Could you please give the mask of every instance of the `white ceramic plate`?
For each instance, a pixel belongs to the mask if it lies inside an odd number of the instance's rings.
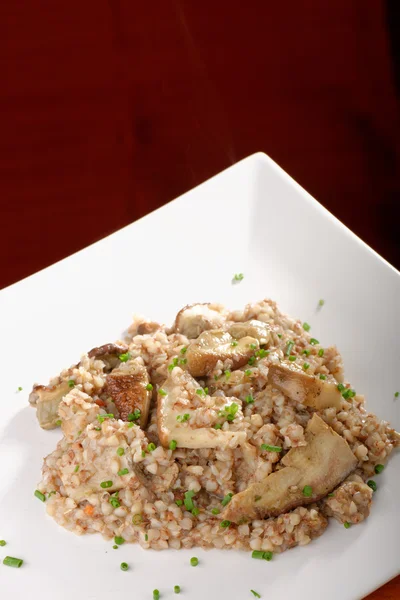
[[[99,344],[118,338],[135,312],[169,323],[179,308],[191,302],[219,301],[235,309],[264,297],[274,298],[285,312],[310,322],[313,334],[324,344],[336,343],[343,353],[347,379],[367,396],[368,408],[400,427],[400,399],[394,400],[394,392],[400,389],[400,275],[339,222],[265,155],[255,154],[159,210],[81,252],[1,292],[0,313],[1,416],[0,421],[0,538],[9,542],[0,553],[24,558],[24,567],[18,570],[0,565],[1,596],[39,600],[108,600],[112,598],[152,599],[152,589],[159,588],[163,599],[173,598],[173,586],[178,583],[186,600],[252,599],[250,588],[274,600],[357,600],[399,573],[400,539],[400,513],[398,509],[400,455],[393,456],[387,469],[379,477],[372,513],[366,522],[347,530],[333,521],[324,535],[306,547],[293,549],[268,562],[252,560],[249,553],[230,551],[146,551],[132,544],[115,550],[99,536],[77,537],[57,526],[33,494],[41,473],[42,457],[54,449],[61,432],[40,430],[34,412],[28,405],[28,394],[33,382],[47,382],[48,378],[79,359],[81,353]],[[244,272],[244,281],[232,286],[233,273]],[[190,567],[189,558],[195,555],[201,560],[197,568]],[[122,560],[131,564],[128,573],[120,570]],[[326,301],[321,311],[316,309],[320,297]]]

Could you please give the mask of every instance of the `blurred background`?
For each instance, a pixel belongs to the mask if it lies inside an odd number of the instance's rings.
[[[6,286],[92,243],[160,206],[255,151],[265,151],[321,203],[399,269],[400,263],[399,191],[399,0],[297,0],[290,3],[255,0],[250,3],[232,1],[155,0],[149,4],[122,0],[84,0],[74,3],[39,0],[2,1],[0,9],[0,117],[1,287]]]

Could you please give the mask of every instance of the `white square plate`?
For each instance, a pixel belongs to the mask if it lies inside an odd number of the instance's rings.
[[[357,600],[399,573],[400,540],[399,481],[400,455],[393,456],[386,470],[379,477],[372,513],[365,523],[347,530],[333,521],[324,535],[307,546],[276,555],[271,563],[251,559],[250,554],[233,551],[145,551],[137,546],[127,544],[116,550],[99,536],[77,537],[58,527],[32,493],[40,479],[42,457],[54,449],[61,432],[40,430],[33,410],[28,407],[28,393],[34,381],[43,383],[79,358],[82,352],[119,337],[135,312],[170,323],[180,307],[191,302],[219,301],[234,309],[267,296],[275,299],[283,310],[312,324],[312,333],[325,344],[336,343],[344,356],[346,377],[358,391],[366,394],[369,409],[400,427],[400,399],[395,401],[394,392],[400,389],[400,275],[321,206],[264,154],[256,154],[132,225],[53,266],[0,292],[1,419],[0,424],[0,538],[9,542],[0,553],[23,558],[26,564],[19,570],[0,565],[1,596],[39,600],[107,600],[114,598],[152,599],[152,589],[159,588],[163,599],[173,598],[173,585],[180,584],[183,598],[192,600],[251,599],[250,588],[255,589],[265,598],[307,600]],[[233,273],[244,272],[244,281],[232,286]],[[195,555],[201,560],[197,568],[190,567],[189,558]],[[120,571],[121,560],[131,564],[129,572]],[[316,310],[319,298],[326,299],[322,310]]]

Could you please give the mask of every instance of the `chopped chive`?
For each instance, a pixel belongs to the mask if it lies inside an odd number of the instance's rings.
[[[290,355],[289,357],[289,361],[294,362],[296,360],[296,356],[294,355]]]
[[[17,389],[18,392],[22,391],[23,389],[20,385]]]
[[[324,305],[325,301],[324,299],[320,299],[318,303],[319,307],[322,307]]]
[[[374,491],[372,492],[376,492],[377,488],[377,485],[375,481],[373,480],[369,480],[368,482],[367,480],[367,485]]]
[[[153,590],[153,600],[159,600],[160,597],[160,593],[158,589],[154,589],[156,590]]]
[[[307,485],[303,488],[302,492],[305,497],[312,497],[313,493],[312,487],[308,485]]]
[[[333,493],[334,492],[330,493],[326,496],[330,497],[334,497],[336,495]]]
[[[120,470],[119,470],[117,474],[119,476],[123,476],[128,474],[129,472],[128,468],[124,468]]]
[[[141,455],[143,458],[144,458],[146,454],[144,450],[142,450]]]
[[[226,370],[225,369],[224,374],[226,378],[226,380],[230,380],[229,379],[231,376],[231,372],[230,370]]]
[[[114,415],[111,413],[107,413],[109,414],[103,414],[97,415],[97,418],[100,423],[103,423],[105,419],[112,418],[114,418]]]
[[[175,500],[176,505],[178,506],[182,506],[183,504],[183,500],[179,499]]]
[[[113,482],[109,480],[100,483],[100,487],[104,489],[112,487],[113,483]]]
[[[190,414],[186,413],[183,415],[178,415],[176,418],[177,421],[182,423],[188,421],[190,418]]]
[[[3,561],[3,563],[4,565],[16,568],[20,568],[22,566],[23,562],[23,560],[21,559],[8,556],[6,556]]]
[[[346,522],[343,523],[345,524],[343,524],[346,529],[349,529],[351,525],[347,520]]]
[[[219,377],[219,376],[215,374],[214,376],[214,380],[217,381],[218,381]]]
[[[135,514],[132,518],[132,523],[135,525],[139,525],[143,520],[142,515],[140,514]]]
[[[379,464],[375,465],[375,466],[374,470],[376,474],[380,474],[384,469],[385,468],[383,464]]]
[[[113,549],[118,549],[118,546],[117,545],[113,545]]]
[[[257,356],[261,359],[269,355],[269,351],[266,350],[262,348],[256,352],[256,356]]]
[[[256,344],[252,343],[251,342],[250,347],[251,349],[256,350],[258,346]]]
[[[187,363],[187,359],[185,358],[181,359],[180,358],[179,364],[183,365]]]
[[[183,347],[180,351],[181,354],[184,355],[186,353],[187,349],[186,345],[185,347]]]
[[[248,363],[251,367],[252,366],[254,365],[256,361],[256,357],[254,356],[253,356],[249,358]]]
[[[200,513],[200,509],[198,507],[194,507],[191,512],[192,512],[193,517],[194,516],[196,516]]]
[[[61,426],[62,422],[60,419],[56,421],[55,424],[57,426]]]
[[[148,534],[146,533],[144,537],[145,537],[145,541],[148,541]]]
[[[342,393],[342,397],[345,399],[347,399],[352,398],[356,396],[356,391],[353,389],[348,388]]]
[[[222,522],[221,520],[220,527],[224,528],[228,528],[231,524],[231,521],[227,520],[223,520]]]
[[[171,440],[171,441],[169,445],[170,450],[175,450],[177,446],[177,444],[176,440]]]
[[[394,397],[397,398],[400,396],[400,392],[398,390],[396,393],[395,391]]]
[[[174,588],[174,593],[179,594],[181,590],[179,585],[175,585]]]
[[[213,508],[211,511],[213,515],[218,515],[220,512],[221,511],[217,508]]]
[[[307,332],[309,332],[311,328],[311,326],[306,322],[304,322],[303,325],[303,329]]]
[[[153,385],[150,383],[146,385],[146,390],[148,391],[152,391],[153,389]]]
[[[326,380],[326,375],[324,374],[319,374],[319,378],[322,380]]]
[[[251,377],[252,373],[253,372],[249,369],[247,369],[245,370],[245,374],[247,377]]]
[[[127,362],[131,357],[131,356],[130,352],[126,352],[119,355],[119,360],[122,362]]]
[[[252,553],[252,558],[257,559],[263,559],[264,557],[264,553],[265,552],[261,551],[254,550]]]
[[[313,345],[318,345],[319,343],[319,341],[317,339],[313,338],[310,339],[310,344]]]
[[[113,508],[119,508],[121,505],[117,497],[113,496],[111,496],[109,501]]]
[[[282,451],[282,447],[274,445],[262,444],[261,446],[261,450],[271,452],[280,452]]]
[[[292,350],[295,344],[294,341],[290,340],[287,345],[285,352],[286,356],[290,356]]]
[[[263,551],[263,559],[269,561],[271,561],[273,557],[273,552],[269,551],[265,551],[264,553]]]
[[[155,444],[151,442],[152,443],[149,443],[147,447],[147,451],[150,452],[154,451],[156,449],[156,445]]]
[[[282,338],[282,334],[278,333],[277,336],[280,338]]]
[[[120,566],[121,570],[125,571],[129,570],[127,569],[129,568],[127,563],[126,562],[122,562]]]
[[[48,494],[48,498],[49,497],[54,494],[56,494],[56,492],[54,489],[52,492],[51,490]]]
[[[233,493],[228,493],[228,494],[224,496],[223,500],[221,502],[222,506],[226,506],[231,500],[233,495]]]
[[[38,490],[37,489],[34,493],[34,497],[35,496],[40,500],[43,502],[45,502],[46,498],[44,494]]]
[[[73,380],[68,380],[68,385],[71,389],[72,388],[75,386],[75,381]]]
[[[238,345],[238,341],[234,340],[231,342],[231,346],[235,347],[236,346]]]
[[[323,357],[324,355],[324,350],[322,347],[320,350],[319,348],[318,355],[319,357]]]
[[[253,394],[250,394],[246,396],[245,401],[248,404],[254,403],[254,399],[252,395]]]
[[[192,557],[190,560],[191,567],[192,566],[197,566],[199,562],[198,558],[196,557]]]
[[[305,348],[302,352],[303,355],[309,356],[311,352],[310,350],[306,349]]]
[[[133,413],[128,414],[127,420],[128,422],[132,422],[137,420],[140,419],[141,415],[141,413],[140,409],[135,409]]]
[[[214,425],[214,429],[218,430],[222,428],[222,425],[218,423]]]
[[[200,389],[196,389],[196,394],[200,396],[204,396],[205,394],[204,389],[202,388],[198,388]]]
[[[77,465],[76,466],[74,470],[75,474],[76,473],[79,471],[80,465],[79,464]]]
[[[337,389],[341,392],[342,392],[347,388],[341,383],[340,383],[337,385]]]
[[[233,281],[242,281],[244,277],[243,273],[237,273],[239,274],[235,274],[233,279],[235,280]]]
[[[115,544],[120,545],[122,545],[125,541],[125,539],[124,538],[119,536],[115,536],[114,539]]]
[[[101,428],[99,427],[94,427],[94,430],[99,431],[101,431]]]
[[[256,591],[251,589],[250,592],[257,598],[261,598],[261,595],[257,592]]]
[[[120,456],[124,455],[124,448],[120,447],[119,447],[116,452],[118,456]]]
[[[310,367],[310,364],[306,362],[304,362],[303,365],[303,369],[306,370]]]
[[[167,393],[164,389],[160,388],[158,391],[158,393],[162,396],[166,396],[167,394]]]
[[[6,545],[6,541],[4,540],[0,540],[0,547],[4,547]]]
[[[185,507],[188,511],[192,511],[194,507],[194,504],[192,499],[195,494],[196,493],[192,490],[188,490],[184,495],[184,503]]]

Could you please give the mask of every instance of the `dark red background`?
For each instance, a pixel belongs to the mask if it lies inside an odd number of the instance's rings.
[[[82,0],[78,2],[22,0],[0,3],[0,198],[1,204],[0,287],[11,283],[75,251],[149,212],[242,158],[260,149],[266,152],[330,210],[395,265],[400,266],[399,225],[396,216],[399,187],[399,107],[395,91],[387,30],[385,3],[379,0],[298,0],[291,2],[216,0],[157,0],[145,3],[132,0]],[[391,599],[400,597],[399,580],[373,597]]]

